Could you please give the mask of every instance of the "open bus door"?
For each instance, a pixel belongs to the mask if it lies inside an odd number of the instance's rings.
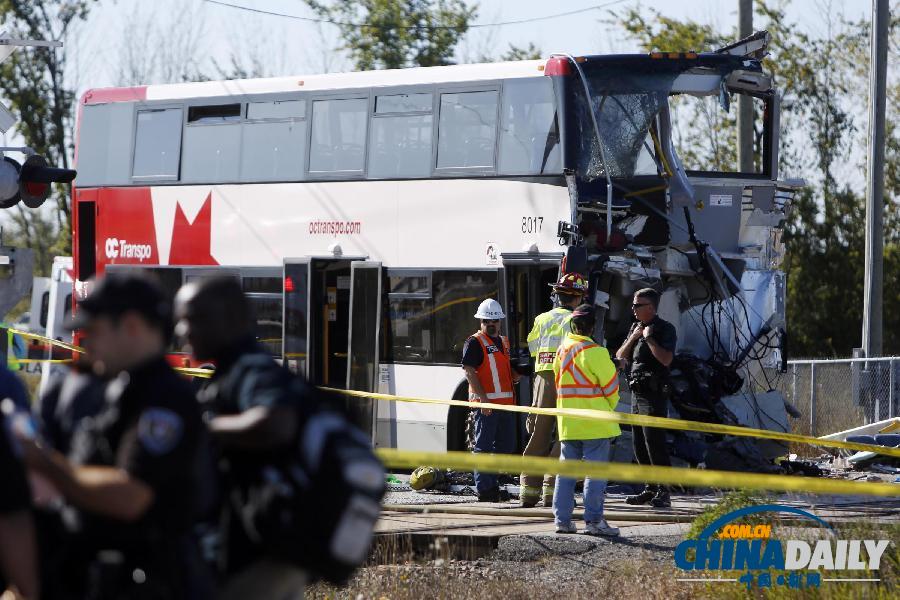
[[[313,384],[343,389],[347,382],[350,318],[350,296],[351,264],[366,257],[304,257],[284,259],[283,356],[289,369],[304,376]]]
[[[527,341],[527,337],[532,327],[536,316],[552,308],[550,285],[557,281],[562,253],[537,254],[533,253],[501,253],[503,267],[501,271],[503,303],[507,315],[506,326],[511,348],[511,359],[520,372],[533,374],[533,367]],[[522,376],[518,385],[518,404],[523,405],[530,405],[532,400],[532,388],[533,376]],[[521,449],[527,443],[528,437],[524,429],[525,419],[523,414],[520,419],[519,436]]]
[[[382,282],[380,262],[354,261],[351,265],[350,294],[350,307],[349,352],[346,385],[346,389],[370,392],[377,392],[379,360],[379,340],[381,317],[381,290]],[[375,433],[377,404],[373,399],[348,398],[350,413],[355,423],[375,440]]]

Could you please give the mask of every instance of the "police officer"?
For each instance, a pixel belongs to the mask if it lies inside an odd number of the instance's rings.
[[[0,596],[7,597],[3,590],[14,589],[16,594],[11,597],[37,598],[39,594],[36,536],[31,512],[30,492],[23,467],[14,449],[2,416],[0,416],[0,483],[0,543]]]
[[[171,369],[163,356],[171,333],[171,305],[156,282],[139,275],[109,275],[99,280],[93,292],[81,303],[72,326],[84,328],[86,352],[96,372],[108,379],[103,410],[76,430],[69,459],[39,442],[23,440],[27,465],[53,484],[76,513],[67,522],[72,537],[67,569],[85,580],[56,582],[65,595],[93,598],[203,598],[212,595],[211,580],[206,579],[192,532],[193,520],[203,510],[212,481],[211,462],[205,462],[204,430],[199,407],[188,384]]]
[[[176,331],[189,344],[193,357],[202,361],[214,360],[217,366],[212,378],[200,393],[208,418],[209,430],[221,452],[227,485],[223,516],[222,549],[218,567],[225,580],[218,598],[302,598],[307,575],[294,565],[268,553],[259,539],[247,530],[242,518],[261,479],[260,475],[273,460],[290,455],[292,446],[297,438],[301,405],[308,392],[307,385],[277,364],[271,356],[255,339],[249,305],[236,278],[222,276],[188,284],[180,289],[175,299]]]
[[[510,347],[508,339],[500,334],[500,321],[505,315],[499,303],[493,299],[486,299],[479,306],[474,316],[481,321],[479,331],[467,338],[463,348],[462,364],[469,386],[470,400],[474,402],[515,405],[514,385],[520,377],[512,368],[510,358]],[[490,409],[475,410],[475,436],[474,453],[511,453],[514,447],[515,429],[515,414],[504,410],[495,412]],[[502,500],[496,475],[475,471],[474,478],[479,501],[496,502]]]
[[[535,376],[532,406],[543,408],[556,408],[556,391],[553,376],[553,361],[559,346],[566,334],[573,309],[581,303],[587,290],[585,279],[578,272],[561,275],[557,283],[551,285],[557,305],[552,309],[537,316],[527,339],[530,352],[535,361]],[[560,457],[560,443],[554,439],[555,416],[529,414],[525,424],[530,437],[523,453],[524,456],[541,456]],[[544,506],[552,506],[555,479],[552,474],[544,476],[542,488],[540,476],[522,474],[520,478],[520,499],[522,507],[534,507],[542,496]]]
[[[672,324],[660,318],[657,313],[660,297],[660,293],[651,288],[644,288],[634,293],[632,309],[636,320],[627,338],[615,355],[629,364],[629,382],[632,394],[633,413],[666,418],[670,388],[669,367],[673,359],[677,340],[677,332]],[[658,428],[632,426],[635,456],[639,464],[659,466],[671,466],[666,447],[666,430]],[[625,497],[628,504],[650,504],[655,507],[671,507],[670,493],[666,487],[647,484],[640,494]]]

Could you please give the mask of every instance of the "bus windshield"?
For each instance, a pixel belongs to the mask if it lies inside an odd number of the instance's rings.
[[[586,71],[593,112],[602,146],[601,152],[583,89],[576,89],[576,118],[581,132],[579,136],[578,171],[583,179],[590,180],[606,177],[604,161],[608,167],[610,176],[618,178],[657,174],[650,129],[661,108],[665,106],[674,81],[678,74],[669,72],[655,74],[631,73],[623,69],[605,67],[601,70]]]

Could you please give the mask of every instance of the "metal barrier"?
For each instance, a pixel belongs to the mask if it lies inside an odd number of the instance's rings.
[[[780,380],[778,388],[793,405],[803,413],[802,418],[793,420],[792,432],[812,436],[821,436],[893,417],[900,416],[900,357],[884,357],[886,358],[858,359],[797,360],[788,361],[787,371]]]

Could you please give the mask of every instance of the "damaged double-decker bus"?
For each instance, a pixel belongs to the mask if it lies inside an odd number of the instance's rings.
[[[661,315],[677,326],[679,341],[672,416],[787,429],[784,401],[770,389],[784,358],[784,274],[779,270],[781,230],[795,185],[778,180],[779,96],[760,66],[768,36],[760,34],[715,52],[570,57],[558,54],[544,60],[90,90],[81,100],[77,149],[78,176],[73,200],[76,298],[85,296],[93,276],[120,269],[150,269],[174,292],[185,281],[222,273],[240,278],[256,311],[261,341],[290,368],[321,385],[425,398],[467,398],[467,387],[459,365],[463,342],[476,328],[475,309],[484,298],[497,298],[504,307],[514,362],[524,374],[531,368],[526,338],[535,316],[551,307],[549,285],[565,270],[584,273],[599,317],[595,337],[615,349],[629,329],[632,292],[649,285],[662,291]],[[678,99],[694,99],[722,115],[741,93],[755,102],[758,158],[753,173],[694,170],[678,152]],[[359,422],[378,446],[441,451],[466,447],[466,411],[456,406],[352,400]],[[710,439],[679,434],[672,442],[689,463],[703,462]],[[530,403],[530,378],[522,377],[517,393],[521,405]]]

